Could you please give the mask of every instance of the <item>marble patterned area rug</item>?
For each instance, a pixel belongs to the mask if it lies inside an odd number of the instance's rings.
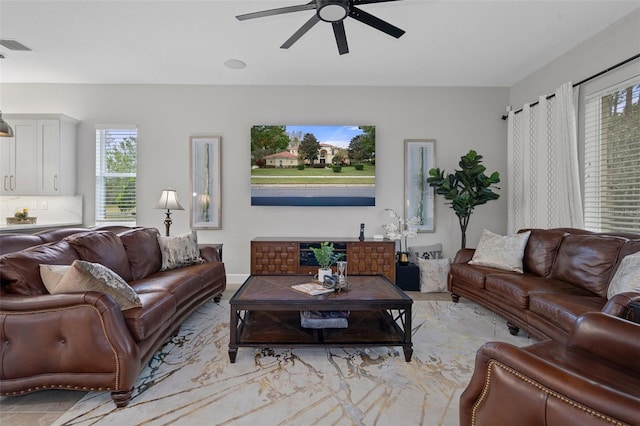
[[[458,400],[473,372],[475,353],[485,341],[500,340],[521,346],[535,342],[530,337],[510,335],[504,319],[471,302],[418,301],[413,304],[413,359],[406,363],[401,347],[357,348],[239,348],[236,363],[230,363],[228,355],[229,329],[229,303],[223,300],[220,304],[208,302],[183,323],[179,333],[161,348],[143,371],[134,389],[132,400],[126,408],[117,409],[107,393],[89,393],[59,419],[57,425],[303,425],[458,425]]]

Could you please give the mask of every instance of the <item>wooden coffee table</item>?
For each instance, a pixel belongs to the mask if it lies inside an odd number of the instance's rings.
[[[313,296],[291,289],[292,285],[310,282],[310,275],[251,275],[230,300],[230,332],[229,355],[231,363],[235,362],[239,347],[278,347],[322,346],[341,347],[382,346],[402,346],[406,362],[410,362],[413,352],[411,337],[411,312],[413,300],[383,275],[348,275],[349,287],[348,291],[334,292]],[[309,329],[301,327],[299,314],[301,310],[334,311],[350,311],[347,328],[337,329]]]

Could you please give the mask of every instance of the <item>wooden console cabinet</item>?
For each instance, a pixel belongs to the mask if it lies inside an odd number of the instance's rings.
[[[285,275],[290,274],[316,274],[318,267],[310,247],[318,247],[321,242],[328,241],[334,244],[336,252],[341,252],[345,254],[344,260],[348,262],[347,273],[357,275],[382,274],[395,284],[396,279],[395,256],[395,241],[360,241],[354,238],[338,239],[301,238],[297,239],[261,237],[251,240],[251,274]]]

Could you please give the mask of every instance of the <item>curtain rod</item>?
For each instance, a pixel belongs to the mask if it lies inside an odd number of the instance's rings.
[[[608,68],[597,73],[574,84],[573,84],[572,88],[583,84],[602,75],[611,71],[632,61],[640,58],[640,53],[631,57]],[[540,101],[536,101],[528,105],[531,107],[537,105]],[[551,94],[546,97],[547,100],[555,97],[555,94]],[[520,113],[523,109],[522,107],[514,112],[514,114]],[[508,117],[508,115],[503,115],[501,120],[506,120]]]

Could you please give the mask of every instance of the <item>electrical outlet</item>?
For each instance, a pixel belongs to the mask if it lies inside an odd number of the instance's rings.
[[[37,210],[38,206],[37,207],[37,202],[35,201],[31,201],[30,210]]]
[[[48,208],[48,201],[41,201],[41,209],[43,210],[47,210]]]

